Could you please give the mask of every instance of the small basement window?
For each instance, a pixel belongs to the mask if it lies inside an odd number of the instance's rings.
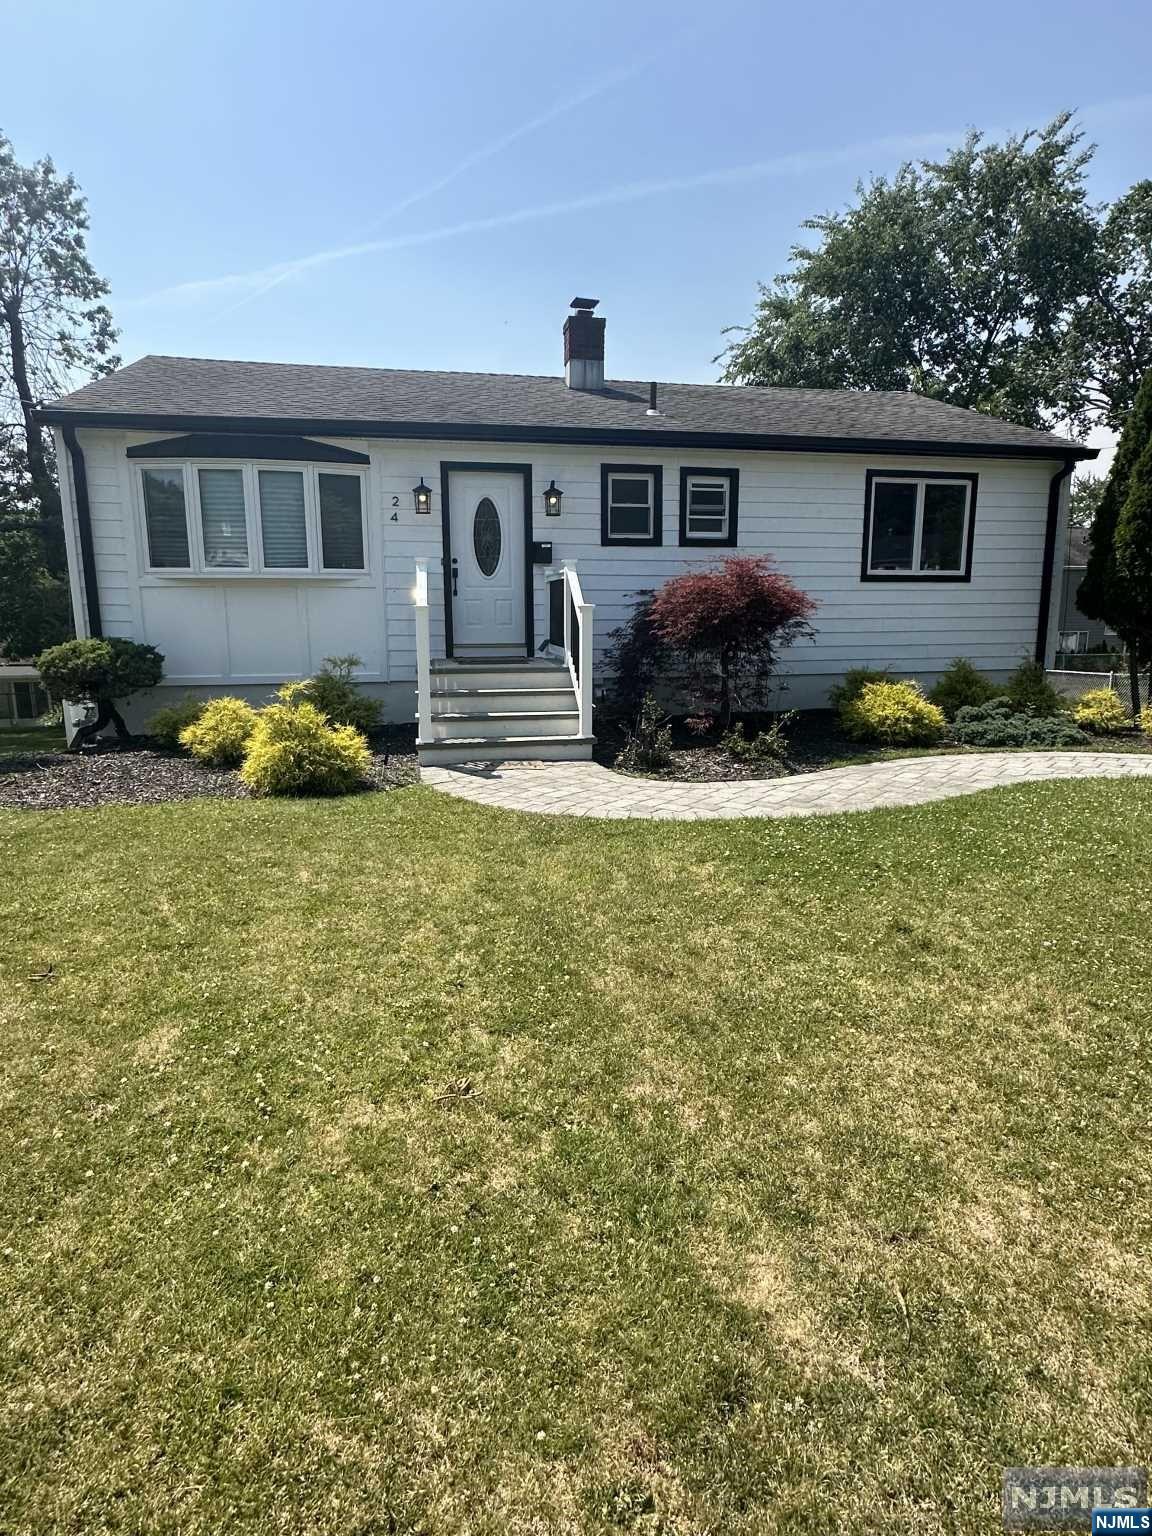
[[[152,572],[211,574],[223,572],[278,575],[365,571],[364,474],[355,470],[332,471],[328,467],[200,464],[190,463],[170,465],[149,464],[138,469],[147,568]]]
[[[735,546],[737,538],[738,471],[682,468],[680,474],[680,545],[703,544],[718,546]]]
[[[931,472],[869,471],[866,478],[866,515],[861,579],[904,580],[970,580],[977,476]]]
[[[660,466],[604,465],[602,471],[602,544],[657,545],[662,543],[662,472]]]

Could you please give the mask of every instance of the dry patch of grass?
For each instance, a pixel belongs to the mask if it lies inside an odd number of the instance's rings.
[[[0,1522],[6,1532],[387,1532],[493,1536],[617,1531],[758,1536],[763,1530],[992,1533],[1003,1464],[1145,1462],[1152,1426],[1152,1162],[1143,1114],[1152,1063],[1152,888],[1146,880],[1152,794],[1139,782],[1032,786],[918,808],[796,823],[601,824],[490,813],[418,790],[325,804],[224,802],[0,817],[10,873],[0,894],[0,1009],[6,1068],[0,1099],[0,1299],[6,1324],[0,1416]]]

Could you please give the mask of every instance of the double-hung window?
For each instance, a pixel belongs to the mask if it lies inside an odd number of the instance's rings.
[[[660,466],[640,465],[603,465],[601,471],[601,544],[656,545],[662,544],[662,472]]]
[[[735,468],[718,470],[682,468],[680,472],[680,545],[734,546],[737,542],[738,472]]]
[[[861,578],[868,580],[970,580],[972,541],[978,476],[974,474],[950,474],[945,472],[869,471],[866,477],[866,511]]]
[[[155,572],[279,574],[300,573],[357,572],[366,570],[365,487],[362,472],[309,465],[193,464],[149,464],[138,467],[147,567]]]

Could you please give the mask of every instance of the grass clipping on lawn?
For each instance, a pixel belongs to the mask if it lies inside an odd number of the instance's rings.
[[[789,823],[597,823],[490,812],[421,790],[331,802],[217,802],[0,816],[7,871],[0,902],[4,1075],[0,1092],[0,1302],[5,1322],[0,1427],[0,1524],[6,1532],[576,1533],[995,1532],[1003,1464],[1144,1464],[1149,1456],[1152,1205],[1147,1121],[1152,1005],[1152,792],[1137,782],[1035,785],[916,808]]]

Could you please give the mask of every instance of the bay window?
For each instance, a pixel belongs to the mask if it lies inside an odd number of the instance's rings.
[[[361,471],[299,466],[233,465],[182,463],[141,465],[138,470],[147,568],[156,572],[279,574],[355,573],[366,569],[365,483]]]

